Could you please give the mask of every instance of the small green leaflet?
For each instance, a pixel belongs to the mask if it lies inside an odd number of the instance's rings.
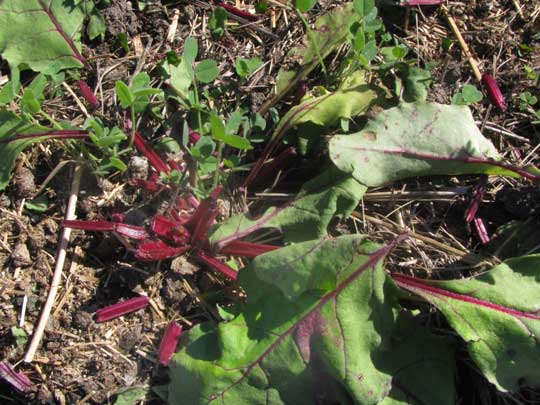
[[[317,2],[317,0],[296,0],[296,6],[300,12],[306,12],[310,10],[314,7]]]
[[[195,70],[195,75],[198,81],[205,83],[210,83],[214,81],[217,77],[219,73],[219,70],[216,61],[207,59],[200,62],[196,65]]]
[[[115,86],[116,92],[117,95],[120,101],[123,108],[127,108],[132,106],[135,100],[134,96],[130,89],[125,83],[121,81],[117,81]]]
[[[196,59],[198,52],[198,44],[196,39],[192,37],[188,37],[185,42],[184,45],[183,57],[189,65],[193,64],[193,63]]]

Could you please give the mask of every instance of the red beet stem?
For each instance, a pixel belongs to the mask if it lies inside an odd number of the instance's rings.
[[[204,221],[205,217],[209,215],[210,212],[213,208],[218,197],[223,190],[223,186],[219,185],[215,190],[213,190],[209,197],[202,201],[198,206],[188,222],[184,225],[189,229],[194,232],[196,228],[200,221]]]
[[[135,258],[142,261],[154,261],[163,260],[178,256],[186,252],[190,248],[186,246],[178,247],[169,246],[162,241],[158,240],[156,241],[150,241],[144,242],[139,245],[135,251]]]
[[[217,4],[219,5],[218,6],[222,7],[232,14],[245,19],[249,21],[257,21],[258,17],[247,12],[239,9],[233,6],[226,3],[221,2]]]
[[[132,179],[130,183],[134,186],[138,187],[148,192],[157,192],[159,191],[164,187],[155,181],[139,179]]]
[[[482,243],[482,244],[486,244],[490,242],[490,238],[488,234],[484,223],[482,219],[478,217],[475,217],[473,221],[475,228]]]
[[[202,217],[195,227],[192,237],[193,244],[199,244],[205,241],[207,237],[208,231],[213,223],[219,212],[217,208],[213,208],[207,215]]]
[[[96,322],[100,323],[117,318],[123,315],[131,313],[144,308],[148,305],[149,299],[147,296],[141,296],[143,295],[115,304],[111,305],[96,311]]]
[[[138,240],[147,239],[149,236],[145,229],[141,227],[126,224],[122,224],[117,222],[101,221],[68,220],[67,220],[62,224],[66,227],[83,230],[107,232],[108,231],[113,231],[130,238]]]
[[[265,253],[279,249],[280,247],[271,245],[261,244],[239,241],[233,241],[221,249],[220,253],[227,255],[233,255],[246,257],[253,258]]]
[[[252,186],[257,186],[265,183],[269,183],[274,180],[279,172],[284,170],[292,164],[297,156],[297,153],[295,148],[291,146],[284,150],[279,154],[271,161],[264,164],[258,174],[256,178],[252,181]]]
[[[16,390],[22,393],[28,392],[31,388],[32,384],[28,377],[22,373],[19,373],[15,371],[12,365],[6,362],[2,361],[0,364],[0,377],[13,387]]]
[[[214,270],[223,274],[231,280],[236,281],[237,277],[237,272],[233,269],[215,257],[208,254],[200,249],[197,253],[198,258]]]
[[[182,334],[182,327],[175,321],[171,321],[167,327],[165,331],[164,335],[160,343],[159,352],[159,361],[162,365],[168,366],[173,355],[175,353],[178,342]]]
[[[99,107],[99,103],[94,93],[90,87],[89,87],[85,81],[81,80],[80,79],[77,83],[82,95],[86,100],[88,102],[95,108]]]
[[[178,245],[186,245],[190,238],[189,231],[179,222],[168,218],[162,215],[155,215],[152,220],[151,225],[151,229],[157,236],[165,238],[173,242]]]
[[[81,130],[55,130],[38,133],[33,133],[17,135],[9,138],[1,139],[0,144],[5,143],[10,143],[16,141],[27,139],[31,139],[35,138],[46,137],[50,139],[79,139],[88,138],[88,132]]]
[[[482,81],[484,85],[491,103],[498,107],[502,111],[506,111],[507,107],[507,103],[504,96],[501,91],[495,79],[490,75],[486,73],[482,77]]]
[[[481,203],[483,199],[486,189],[487,180],[487,176],[482,176],[478,184],[475,189],[474,193],[467,209],[465,213],[465,219],[467,223],[472,222],[475,217]]]
[[[158,172],[163,172],[167,174],[170,172],[169,168],[167,165],[158,155],[152,148],[148,142],[137,132],[135,134],[134,143],[136,147],[140,152],[146,156],[149,162],[152,166]]]

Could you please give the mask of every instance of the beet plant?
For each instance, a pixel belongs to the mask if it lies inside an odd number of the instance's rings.
[[[219,311],[221,321],[198,322],[189,328],[167,318],[156,358],[168,371],[168,383],[154,389],[167,403],[280,404],[453,404],[456,400],[457,353],[466,350],[477,370],[500,391],[517,391],[522,385],[540,386],[538,339],[540,332],[539,255],[527,254],[500,262],[481,274],[446,280],[430,280],[392,263],[393,251],[414,247],[414,233],[409,230],[376,240],[361,232],[337,231],[336,223],[344,224],[370,190],[411,179],[470,175],[480,177],[463,222],[474,225],[484,243],[490,240],[479,212],[489,175],[510,178],[538,186],[540,171],[530,164],[513,165],[480,131],[468,106],[482,100],[481,92],[465,85],[450,105],[427,101],[431,74],[407,61],[408,48],[390,40],[372,0],[358,0],[334,8],[310,26],[304,14],[315,6],[316,1],[296,1],[296,10],[307,31],[305,43],[288,51],[298,64],[278,74],[275,92],[256,114],[239,105],[230,108],[206,86],[218,80],[221,65],[211,59],[200,60],[199,42],[194,36],[184,39],[182,52],[167,51],[155,72],[135,74],[129,81],[117,80],[114,87],[119,109],[117,118],[90,116],[80,128],[53,119],[42,110],[48,80],[62,69],[89,67],[79,48],[80,24],[87,17],[80,3],[70,10],[60,2],[35,0],[24,5],[8,0],[0,12],[0,23],[10,16],[20,20],[25,13],[36,13],[39,26],[51,33],[58,47],[27,62],[32,48],[15,46],[14,39],[27,24],[0,33],[0,51],[11,67],[13,100],[20,98],[21,114],[0,110],[0,189],[7,187],[18,153],[35,141],[72,140],[78,161],[87,163],[96,175],[127,172],[126,157],[140,153],[151,166],[146,176],[126,180],[126,186],[139,190],[143,205],[166,197],[166,205],[135,224],[124,212],[97,219],[65,219],[63,228],[111,233],[122,243],[127,258],[141,265],[184,257],[219,275],[218,279],[238,295]],[[246,202],[301,161],[311,169],[283,204],[265,204],[252,210]],[[271,109],[318,69],[324,74],[325,85],[304,89],[264,138],[254,136],[265,130]],[[181,119],[171,124],[158,116],[159,127],[167,128],[171,155],[159,150],[150,139],[144,120],[172,107],[181,110]],[[95,311],[95,322],[106,322],[147,307],[152,301],[143,293]],[[223,2],[210,19],[215,38],[226,35],[226,11],[255,23],[256,18]],[[1,362],[0,376],[21,393],[29,390],[32,382],[8,363]],[[237,58],[235,69],[242,84],[264,64],[259,58]],[[502,113],[508,106],[501,90],[489,74],[482,76],[489,99]],[[19,94],[18,71],[25,67],[41,73]],[[101,103],[85,82],[76,80],[83,97],[95,110]],[[221,213],[220,201],[243,201],[243,208],[230,217]],[[427,320],[435,310],[448,325],[446,334]],[[327,57],[336,53],[344,60],[331,72]],[[438,5],[439,1],[410,1],[403,6]],[[43,64],[50,59],[59,60],[51,66]]]

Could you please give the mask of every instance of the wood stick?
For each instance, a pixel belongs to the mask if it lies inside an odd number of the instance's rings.
[[[448,9],[443,5],[441,8],[452,30],[458,41],[463,52],[467,58],[468,63],[469,63],[474,74],[478,82],[481,83],[482,81],[482,75],[478,67],[478,64],[473,56],[458,27],[454,19],[449,13]]]
[[[32,362],[43,335],[46,326],[57,294],[60,283],[68,246],[71,234],[71,228],[64,227],[62,231],[60,243],[57,253],[56,262],[52,280],[49,292],[37,326],[34,331],[32,339],[24,358],[24,362]],[[76,165],[75,168],[65,218],[67,220],[71,220],[75,218],[75,212],[81,180],[82,168],[80,165]]]

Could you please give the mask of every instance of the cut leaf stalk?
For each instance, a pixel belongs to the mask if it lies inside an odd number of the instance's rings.
[[[148,305],[149,299],[147,296],[142,296],[129,299],[120,303],[114,304],[104,308],[100,309],[96,312],[96,322],[100,323],[114,319],[119,317],[139,310],[144,308]]]
[[[216,271],[221,273],[233,281],[237,281],[237,272],[233,269],[215,257],[210,255],[200,249],[196,254],[198,258],[202,261],[208,266]]]
[[[159,351],[159,362],[164,365],[168,366],[170,362],[172,356],[175,352],[180,338],[182,334],[182,328],[175,320],[169,323],[166,329],[163,337],[160,344]]]
[[[140,227],[116,222],[100,221],[69,220],[68,220],[63,223],[65,227],[82,230],[108,232],[106,231],[114,232],[133,239],[140,240],[146,239],[150,236],[144,228]]]
[[[502,112],[506,111],[507,107],[507,103],[505,98],[500,89],[495,79],[491,75],[486,73],[482,77],[482,82],[484,85],[491,103],[498,107]]]
[[[164,173],[169,174],[170,170],[166,163],[162,160],[145,139],[137,132],[135,132],[134,137],[134,142],[135,146],[142,154],[146,156],[149,162],[154,169],[159,173],[163,172]]]
[[[239,241],[233,241],[221,249],[220,253],[227,255],[241,256],[249,258],[254,258],[265,253],[273,251],[278,249],[281,247],[270,245],[262,244]]]
[[[93,91],[92,90],[85,81],[81,80],[80,79],[77,83],[81,93],[88,103],[89,103],[95,108],[99,107],[99,103]]]
[[[210,212],[215,204],[218,197],[221,193],[223,189],[222,184],[213,190],[210,196],[201,202],[196,209],[189,221],[185,225],[186,227],[194,232],[200,222],[205,220],[205,218]]]
[[[28,392],[31,388],[32,384],[30,380],[27,376],[22,373],[19,373],[15,371],[12,365],[6,362],[2,361],[0,364],[0,377],[4,380],[16,390],[22,393]]]
[[[176,247],[170,246],[162,241],[158,240],[156,241],[150,241],[144,242],[139,245],[135,251],[135,258],[142,261],[154,261],[163,260],[175,257],[180,255],[186,252],[189,248],[188,246]]]

